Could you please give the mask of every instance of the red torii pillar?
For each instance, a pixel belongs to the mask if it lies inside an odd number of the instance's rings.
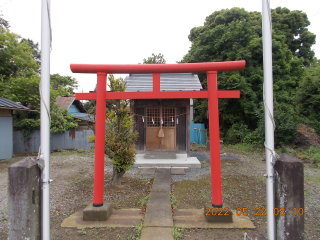
[[[218,90],[217,79],[217,72],[222,71],[232,71],[243,70],[245,66],[245,61],[233,61],[229,62],[186,63],[178,64],[131,64],[127,65],[101,64],[71,64],[70,66],[72,73],[89,73],[97,74],[97,93],[76,93],[76,100],[96,100],[96,129],[95,152],[94,183],[94,187],[93,206],[98,207],[103,205],[104,171],[105,133],[106,99],[163,99],[186,98],[208,98],[210,146],[211,170],[212,200],[212,206],[217,208],[222,207],[221,171],[220,158],[220,146],[219,119],[218,98],[240,98],[240,91],[236,90]],[[106,92],[106,78],[108,74],[127,73],[153,73],[153,92]],[[194,73],[197,72],[207,72],[207,79],[208,91],[160,91],[160,73]]]

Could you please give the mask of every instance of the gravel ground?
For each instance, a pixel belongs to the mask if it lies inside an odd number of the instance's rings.
[[[136,228],[112,229],[103,228],[89,229],[85,231],[75,229],[60,228],[61,221],[76,211],[84,209],[92,200],[94,156],[91,152],[62,152],[51,154],[51,177],[54,181],[51,185],[51,239],[128,239],[130,235],[136,235]],[[265,171],[264,152],[254,152],[246,153],[226,148],[226,153],[240,159],[240,161],[221,160],[223,201],[228,203],[231,208],[248,207],[248,211],[254,212],[256,207],[265,207],[265,179],[263,175]],[[201,161],[201,169],[188,169],[185,175],[173,175],[173,192],[178,201],[177,207],[181,209],[190,208],[202,208],[204,203],[210,202],[211,196],[210,161]],[[139,175],[139,168],[134,168],[125,173],[123,177],[123,186],[117,188],[109,184],[112,172],[111,161],[105,158],[105,174],[104,201],[113,203],[118,208],[141,208],[140,202],[148,193],[148,184],[152,175]],[[304,168],[305,176],[305,239],[320,239],[320,168],[313,164],[306,163]],[[0,239],[7,239],[7,167],[27,156],[16,156],[11,159],[0,161]],[[244,230],[234,229],[221,230],[217,229],[185,229],[184,234],[184,239],[212,239],[212,235],[216,239],[243,239]],[[257,231],[266,237],[266,218],[261,216],[254,216],[252,219]],[[209,152],[203,147],[192,147],[193,152],[209,156]]]
[[[172,179],[177,182],[185,180],[197,180],[201,175],[210,173],[210,168],[190,168],[186,169],[186,174],[184,175],[172,175]],[[207,163],[203,164],[202,165],[208,164],[206,165],[211,166]]]
[[[92,200],[94,160],[94,156],[92,152],[67,152],[52,153],[50,157],[50,177],[53,181],[50,186],[50,210],[51,232],[51,239],[116,239],[120,236],[125,239],[136,234],[135,228],[126,228],[116,229],[100,228],[84,231],[80,231],[76,229],[69,229],[61,228],[60,225],[63,220],[75,212],[86,207]],[[105,158],[105,171],[104,202],[111,202],[115,208],[141,208],[140,200],[144,198],[148,193],[148,183],[151,177],[138,175],[138,169],[134,168],[124,174],[122,180],[123,184],[119,188],[109,185],[112,174],[112,167],[109,159]],[[8,166],[26,157],[27,156],[14,156],[12,159],[8,159],[0,162],[0,204],[1,208],[0,213],[0,239],[7,239],[7,180],[8,176],[7,171]]]

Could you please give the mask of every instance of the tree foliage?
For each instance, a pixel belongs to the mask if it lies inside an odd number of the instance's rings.
[[[307,27],[311,24],[307,17],[307,14],[303,12],[298,10],[291,11],[288,9],[279,7],[272,11],[272,20],[273,28],[276,34],[284,35],[286,44],[291,51],[293,55],[298,57],[302,59],[305,66],[309,66],[313,61],[314,55],[314,51],[311,50],[311,46],[315,43],[316,35],[308,31]]]
[[[262,33],[261,12],[249,12],[240,8],[233,8],[214,12],[207,17],[203,26],[192,28],[188,39],[192,42],[191,50],[183,57],[182,62],[209,62],[243,60],[247,61],[244,71],[230,72],[223,72],[218,74],[218,89],[241,90],[241,99],[219,99],[220,130],[222,137],[229,141],[262,142],[264,137],[263,80],[263,66]],[[296,90],[305,73],[305,67],[312,63],[314,53],[310,48],[315,42],[315,35],[308,31],[307,27],[310,23],[304,13],[300,11],[292,11],[280,7],[272,11],[273,36],[272,41],[275,121],[277,126],[275,136],[277,143],[293,141],[296,133],[297,119],[295,102]],[[198,115],[196,120],[208,123],[207,116],[208,105],[207,100],[196,100],[194,104],[198,106]],[[207,88],[206,74],[198,74],[204,90]]]
[[[143,62],[143,64],[165,64],[166,62],[165,58],[164,60],[164,55],[160,53],[157,55],[156,56],[153,52],[152,55],[152,56],[147,58],[146,60],[144,57]]]
[[[320,115],[320,60],[318,60],[306,70],[306,75],[300,83],[297,93],[297,102],[299,107],[298,112],[301,118],[300,121],[314,128],[319,135],[320,133],[320,121],[319,123]]]
[[[14,130],[25,130],[25,138],[28,139],[31,132],[34,130],[40,129],[40,113],[39,115],[40,107],[40,96],[39,92],[40,76],[38,75],[33,75],[28,78],[20,77],[13,78],[13,76],[7,80],[6,87],[1,92],[0,90],[0,95],[11,100],[17,102],[19,102],[23,105],[39,112],[35,112],[17,111],[14,117]],[[63,110],[60,106],[56,104],[56,97],[61,96],[69,95],[69,91],[62,86],[60,86],[56,89],[50,89],[50,105],[51,127],[50,131],[54,133],[59,132],[64,132],[70,129],[74,129],[78,127],[77,120],[74,119],[72,115],[68,114],[67,110]]]
[[[7,29],[10,27],[9,22],[1,17],[4,15],[0,14],[0,32],[2,33]]]
[[[27,41],[20,41],[21,37],[15,33],[11,33],[8,29],[1,33],[0,34],[0,84],[1,82],[0,88],[3,87],[7,80],[11,77],[30,77],[38,72],[39,66],[37,62],[33,57],[33,49],[29,46]]]
[[[39,45],[38,43],[34,43],[33,40],[29,39],[22,38],[21,41],[22,43],[25,42],[27,43],[29,47],[33,50],[32,55],[33,58],[38,64],[40,68],[41,62],[41,51],[39,49]]]
[[[115,106],[107,112],[106,116],[107,122],[106,133],[105,138],[106,148],[105,152],[108,157],[112,160],[113,167],[113,171],[112,184],[116,185],[120,185],[121,183],[120,179],[126,171],[130,169],[134,163],[136,154],[135,145],[138,136],[138,132],[135,130],[133,130],[134,124],[134,120],[132,115],[130,115],[129,104],[130,102],[127,100],[115,100]],[[126,87],[125,83],[122,78],[115,79],[112,74],[108,76],[110,90],[116,92],[120,92],[125,91]]]
[[[65,95],[69,95],[74,94],[74,89],[78,88],[78,83],[76,79],[71,77],[72,76],[62,76],[59,74],[53,74],[50,76],[50,80],[51,88],[54,90],[58,90],[60,86],[61,87],[66,91],[67,91],[67,94]]]
[[[4,85],[6,87],[3,87],[2,92],[0,89],[0,94],[4,97],[9,99],[15,102],[19,102],[24,106],[32,108],[30,109],[40,110],[40,99],[39,90],[40,76],[38,75],[32,75],[32,76],[25,78],[27,77],[12,77],[8,79]]]
[[[54,102],[51,105],[50,109],[51,117],[51,123],[50,132],[55,133],[62,133],[66,131],[66,130],[75,129],[78,127],[78,120],[73,117],[72,115],[68,114],[68,112],[66,109],[62,109],[59,105]]]
[[[39,72],[41,60],[41,56],[38,44],[29,39],[25,39],[14,33],[10,32],[8,22],[0,17],[0,96],[4,97],[13,101],[18,102],[25,106],[37,111],[38,112],[17,111],[14,115],[14,130],[24,130],[26,139],[28,139],[32,131],[40,128],[40,98],[39,89],[40,79]],[[54,73],[51,77],[50,102],[51,107],[50,112],[52,122],[50,132],[63,132],[69,129],[73,129],[78,126],[77,121],[72,116],[68,114],[66,110],[62,110],[55,102],[57,97],[72,94],[74,93],[73,89],[77,87],[77,80],[68,76],[62,76]]]

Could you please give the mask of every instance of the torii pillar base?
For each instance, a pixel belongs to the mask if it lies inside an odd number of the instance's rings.
[[[84,209],[83,214],[83,221],[106,221],[108,220],[112,213],[112,204],[108,203],[104,203],[103,206],[98,207],[94,207],[92,203],[91,203]]]
[[[222,208],[218,208],[212,207],[212,204],[208,204],[204,206],[204,214],[207,222],[219,222],[232,223],[233,221],[233,213],[230,208],[226,207]]]

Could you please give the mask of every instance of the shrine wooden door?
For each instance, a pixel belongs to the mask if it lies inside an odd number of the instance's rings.
[[[146,138],[146,151],[165,151],[176,150],[176,125],[175,121],[176,109],[174,108],[166,108],[159,109],[161,108],[147,108],[147,115]],[[164,134],[164,137],[159,137],[159,132],[161,128],[161,123]]]

